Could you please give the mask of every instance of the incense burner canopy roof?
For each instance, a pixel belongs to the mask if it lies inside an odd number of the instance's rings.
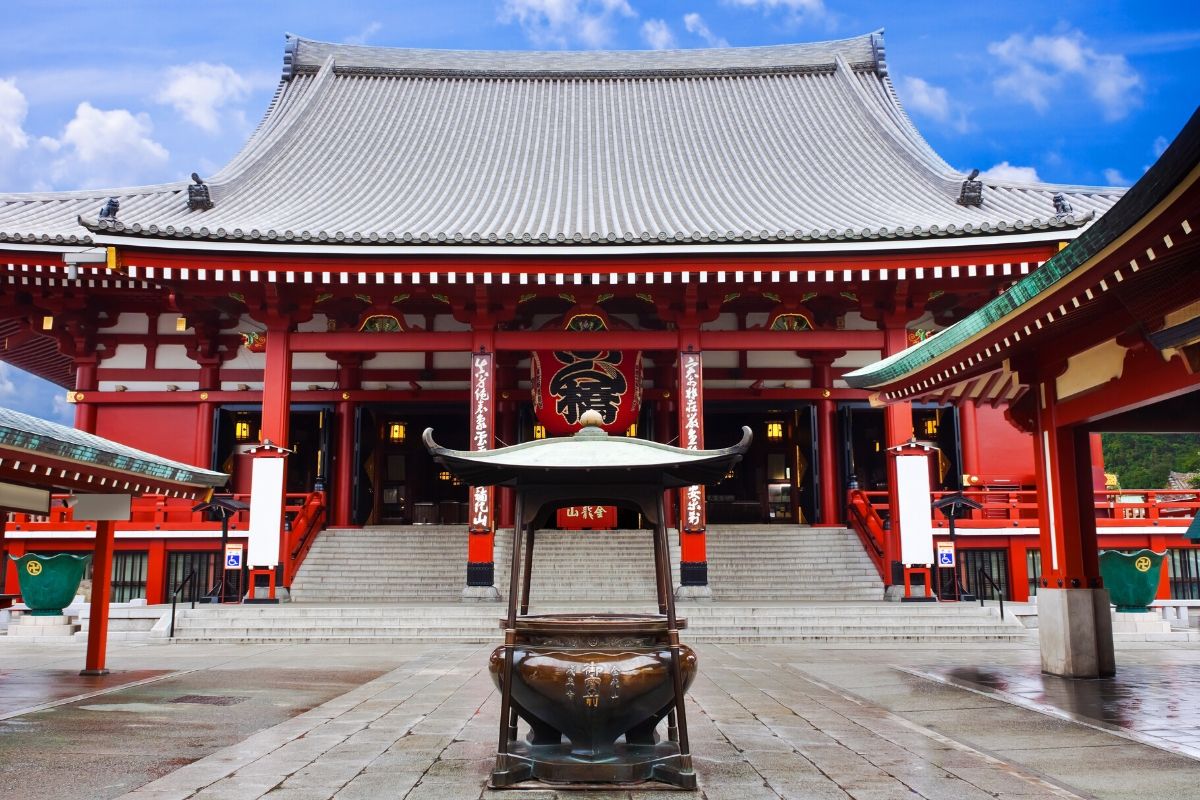
[[[598,427],[587,426],[572,436],[549,438],[491,450],[471,451],[452,450],[435,444],[432,428],[424,430],[423,440],[430,453],[453,474],[473,486],[593,485],[598,488],[614,484],[656,486],[664,489],[713,483],[721,479],[748,449],[752,440],[752,431],[744,426],[742,439],[731,447],[713,450],[691,450],[635,438],[611,436]]]

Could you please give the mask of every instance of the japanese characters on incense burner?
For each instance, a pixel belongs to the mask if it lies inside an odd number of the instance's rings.
[[[580,429],[579,418],[586,410],[595,410],[602,416],[604,429],[611,435],[622,435],[639,418],[642,398],[642,355],[640,351],[618,350],[534,351],[531,360],[532,401],[536,417],[550,435],[569,435]],[[602,314],[589,312],[571,315],[563,327],[570,331],[600,331],[609,329],[609,324]]]

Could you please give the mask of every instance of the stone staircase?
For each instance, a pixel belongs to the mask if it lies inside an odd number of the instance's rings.
[[[878,573],[855,533],[848,528],[823,528],[773,525],[716,527],[709,528],[707,539],[710,586],[715,600],[793,601],[882,600],[883,587]]]
[[[879,602],[813,603],[726,603],[680,604],[679,614],[689,622],[684,637],[687,642],[760,644],[812,642],[864,645],[900,642],[921,643],[1031,641],[1030,632],[1010,615],[1003,623],[995,608],[982,608],[973,604],[903,604]],[[497,604],[415,604],[391,606],[316,606],[296,604],[269,606],[220,606],[179,610],[174,641],[274,643],[375,643],[500,642],[498,620],[505,608]],[[530,608],[533,612],[599,610],[596,604],[570,605],[547,604]],[[606,604],[598,607],[610,610],[654,611],[650,604]]]
[[[296,602],[359,603],[450,602],[459,600],[465,582],[467,534],[461,526],[399,526],[326,530],[314,543],[291,588]],[[733,526],[711,528],[708,538],[709,577],[714,599],[742,601],[829,601],[882,599],[883,590],[878,575],[854,533],[848,529],[787,526]],[[655,597],[651,537],[647,531],[546,531],[538,532],[530,600],[534,603],[553,603],[653,601]],[[507,588],[511,532],[501,532],[496,541],[496,585],[503,594]],[[670,535],[674,583],[678,583],[678,535]]]

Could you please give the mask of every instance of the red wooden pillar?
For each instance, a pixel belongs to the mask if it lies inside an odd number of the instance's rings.
[[[290,322],[269,323],[266,338],[266,357],[262,398],[262,443],[270,443],[279,448],[290,449],[290,411],[291,375]],[[288,557],[285,519],[287,476],[286,459],[283,468],[279,525],[279,551],[277,580],[281,582],[283,577],[282,568]],[[251,496],[260,489],[252,484]],[[251,566],[269,566],[264,564],[251,564]]]
[[[357,403],[351,400],[351,392],[360,388],[362,358],[357,354],[337,354],[338,372],[338,384],[343,390],[336,408],[336,431],[335,468],[330,473],[333,486],[332,523],[334,527],[346,527],[352,525],[352,516],[354,473],[358,466],[354,461],[354,445],[357,434],[356,425]]]
[[[166,548],[165,540],[150,540],[148,545],[146,599],[147,604],[153,605],[165,602]],[[220,558],[224,558],[223,552]]]
[[[15,540],[6,538],[4,543],[6,559],[4,588],[6,593],[17,594],[19,590],[19,581],[16,563],[13,559],[19,558],[26,553],[25,540]]]
[[[669,375],[671,371],[669,367],[658,372],[655,380],[656,386],[663,388],[662,395],[655,405],[655,440],[661,443],[670,443],[676,441],[673,422],[672,394],[669,388],[673,383],[670,377],[663,377]],[[664,507],[664,527],[671,528],[677,525],[675,514],[677,505],[673,502],[665,502]]]
[[[887,584],[900,583],[900,576],[895,574],[893,565],[901,561],[899,530],[894,518],[899,505],[897,490],[896,460],[889,457],[887,470],[889,491],[890,525],[884,544],[884,558],[888,569]],[[913,434],[913,418],[911,404],[904,402],[887,405],[884,410],[885,447],[894,447],[909,441]],[[885,343],[883,355],[887,357],[907,348],[907,330],[902,326],[890,326],[885,328]]]
[[[80,675],[103,675],[109,673],[105,667],[113,553],[115,522],[111,520],[96,521],[96,530],[94,552],[92,563],[93,578],[85,668],[81,671]]]
[[[266,337],[266,359],[262,400],[262,440],[284,448],[289,448],[289,425],[291,382],[290,330],[287,323],[269,326]]]
[[[706,524],[705,491],[703,486],[690,486],[680,490],[679,524],[681,551],[680,575],[681,595],[709,596],[706,548]],[[679,446],[691,450],[704,448],[703,421],[703,373],[698,330],[681,331],[681,345],[678,359],[679,375],[677,392],[679,413]]]
[[[818,523],[823,526],[837,526],[841,524],[844,512],[844,495],[837,469],[837,449],[835,441],[836,413],[835,403],[829,396],[833,385],[832,364],[836,356],[830,352],[809,356],[813,369],[812,387],[823,389],[823,397],[816,402],[817,425],[818,477],[820,492],[820,511]]]
[[[978,477],[981,471],[981,465],[977,423],[977,409],[975,401],[970,399],[964,399],[958,404],[959,414],[959,426],[963,461],[962,466],[962,471],[966,476]],[[970,489],[972,485],[968,482],[964,482],[963,489]]]
[[[494,487],[475,486],[468,489],[468,515],[469,523],[466,586],[463,593],[464,599],[495,599],[499,597],[495,585],[494,568],[495,496]],[[490,331],[476,331],[475,342],[470,361],[470,402],[469,415],[470,451],[486,450],[494,448],[495,404],[495,358]]]
[[[517,443],[518,411],[517,401],[511,397],[512,391],[501,391],[501,399],[497,406],[499,417],[497,423],[500,439],[503,444],[510,445]],[[513,489],[506,487],[502,487],[498,489],[497,510],[499,517],[497,525],[503,529],[513,525],[514,498]]]
[[[1091,444],[1088,432],[1077,427],[1059,426],[1056,416],[1056,379],[1041,376],[1031,390],[1037,392],[1037,453],[1038,507],[1042,564],[1042,577],[1038,595],[1039,617],[1039,639],[1043,672],[1068,677],[1100,677],[1115,674],[1115,665],[1108,593],[1101,587],[1091,466]]]
[[[75,414],[75,427],[79,430],[94,434],[96,430],[96,405],[86,399],[88,393],[97,390],[97,374],[98,356],[94,354],[87,356],[81,356],[75,358],[76,370],[75,392],[84,393],[85,400],[76,403]]]

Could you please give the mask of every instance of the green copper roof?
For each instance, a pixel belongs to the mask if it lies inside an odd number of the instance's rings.
[[[38,453],[157,480],[202,487],[219,487],[226,483],[228,476],[222,473],[202,469],[147,453],[70,427],[51,422],[6,408],[0,408],[0,446]]]
[[[1109,210],[1065,248],[1002,294],[957,323],[934,336],[899,353],[845,375],[846,384],[854,388],[880,388],[928,367],[954,349],[1033,303],[1044,293],[1079,269],[1145,216],[1179,185],[1200,161],[1200,109],[1197,109],[1171,145],[1145,175]]]

